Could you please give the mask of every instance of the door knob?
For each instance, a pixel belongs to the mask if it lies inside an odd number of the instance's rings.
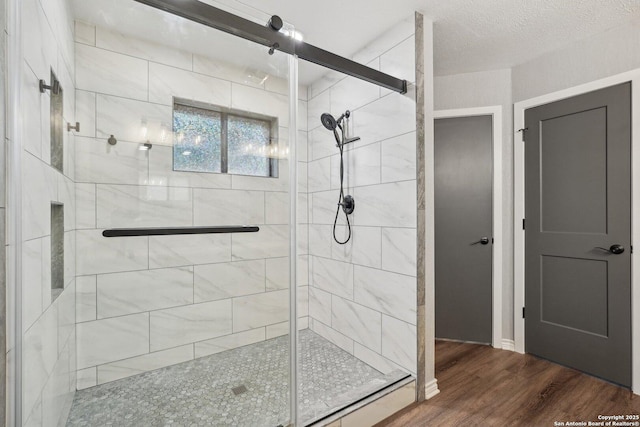
[[[613,254],[621,254],[624,252],[625,248],[621,245],[617,244],[614,244],[610,246],[609,251]]]
[[[487,245],[489,243],[489,239],[490,238],[482,236],[481,239],[471,244],[472,245],[478,244]]]
[[[616,255],[621,254],[625,251],[625,250],[624,246],[618,244],[614,244],[609,247],[610,248],[596,247],[598,248]]]

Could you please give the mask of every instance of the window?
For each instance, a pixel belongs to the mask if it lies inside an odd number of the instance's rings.
[[[175,100],[173,109],[174,155],[173,169],[177,171],[223,173],[267,177],[278,177],[277,145],[271,143],[277,140],[274,135],[277,131],[277,119],[235,110],[231,110],[216,106],[186,101]]]

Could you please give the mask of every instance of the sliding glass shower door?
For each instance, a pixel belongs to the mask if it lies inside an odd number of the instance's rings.
[[[286,425],[291,421],[291,296],[290,263],[292,230],[290,169],[294,164],[296,96],[290,93],[288,55],[264,47],[130,0],[77,0],[66,3],[25,0],[22,7],[23,66],[21,150],[22,225],[21,384],[22,424],[112,425],[133,426],[177,424],[269,426]]]

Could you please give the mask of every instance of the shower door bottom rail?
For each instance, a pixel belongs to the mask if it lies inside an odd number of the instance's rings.
[[[180,235],[201,234],[237,233],[250,233],[259,231],[259,226],[206,226],[204,227],[158,227],[136,228],[121,228],[107,229],[102,232],[103,237],[121,237],[144,236]]]

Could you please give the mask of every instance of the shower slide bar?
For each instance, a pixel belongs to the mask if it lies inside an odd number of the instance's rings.
[[[281,18],[273,16],[269,25],[261,25],[223,10],[196,0],[134,0],[138,2],[216,29],[254,42],[268,47],[271,55],[275,49],[296,56],[302,59],[369,82],[402,94],[407,93],[407,81],[403,80],[304,42],[297,40],[278,31],[281,26]],[[277,21],[279,25],[272,26],[271,21]]]
[[[202,234],[237,233],[244,233],[259,232],[259,226],[212,226],[210,227],[162,227],[140,228],[120,228],[103,230],[102,235],[105,237],[120,237],[143,236],[179,235]]]

